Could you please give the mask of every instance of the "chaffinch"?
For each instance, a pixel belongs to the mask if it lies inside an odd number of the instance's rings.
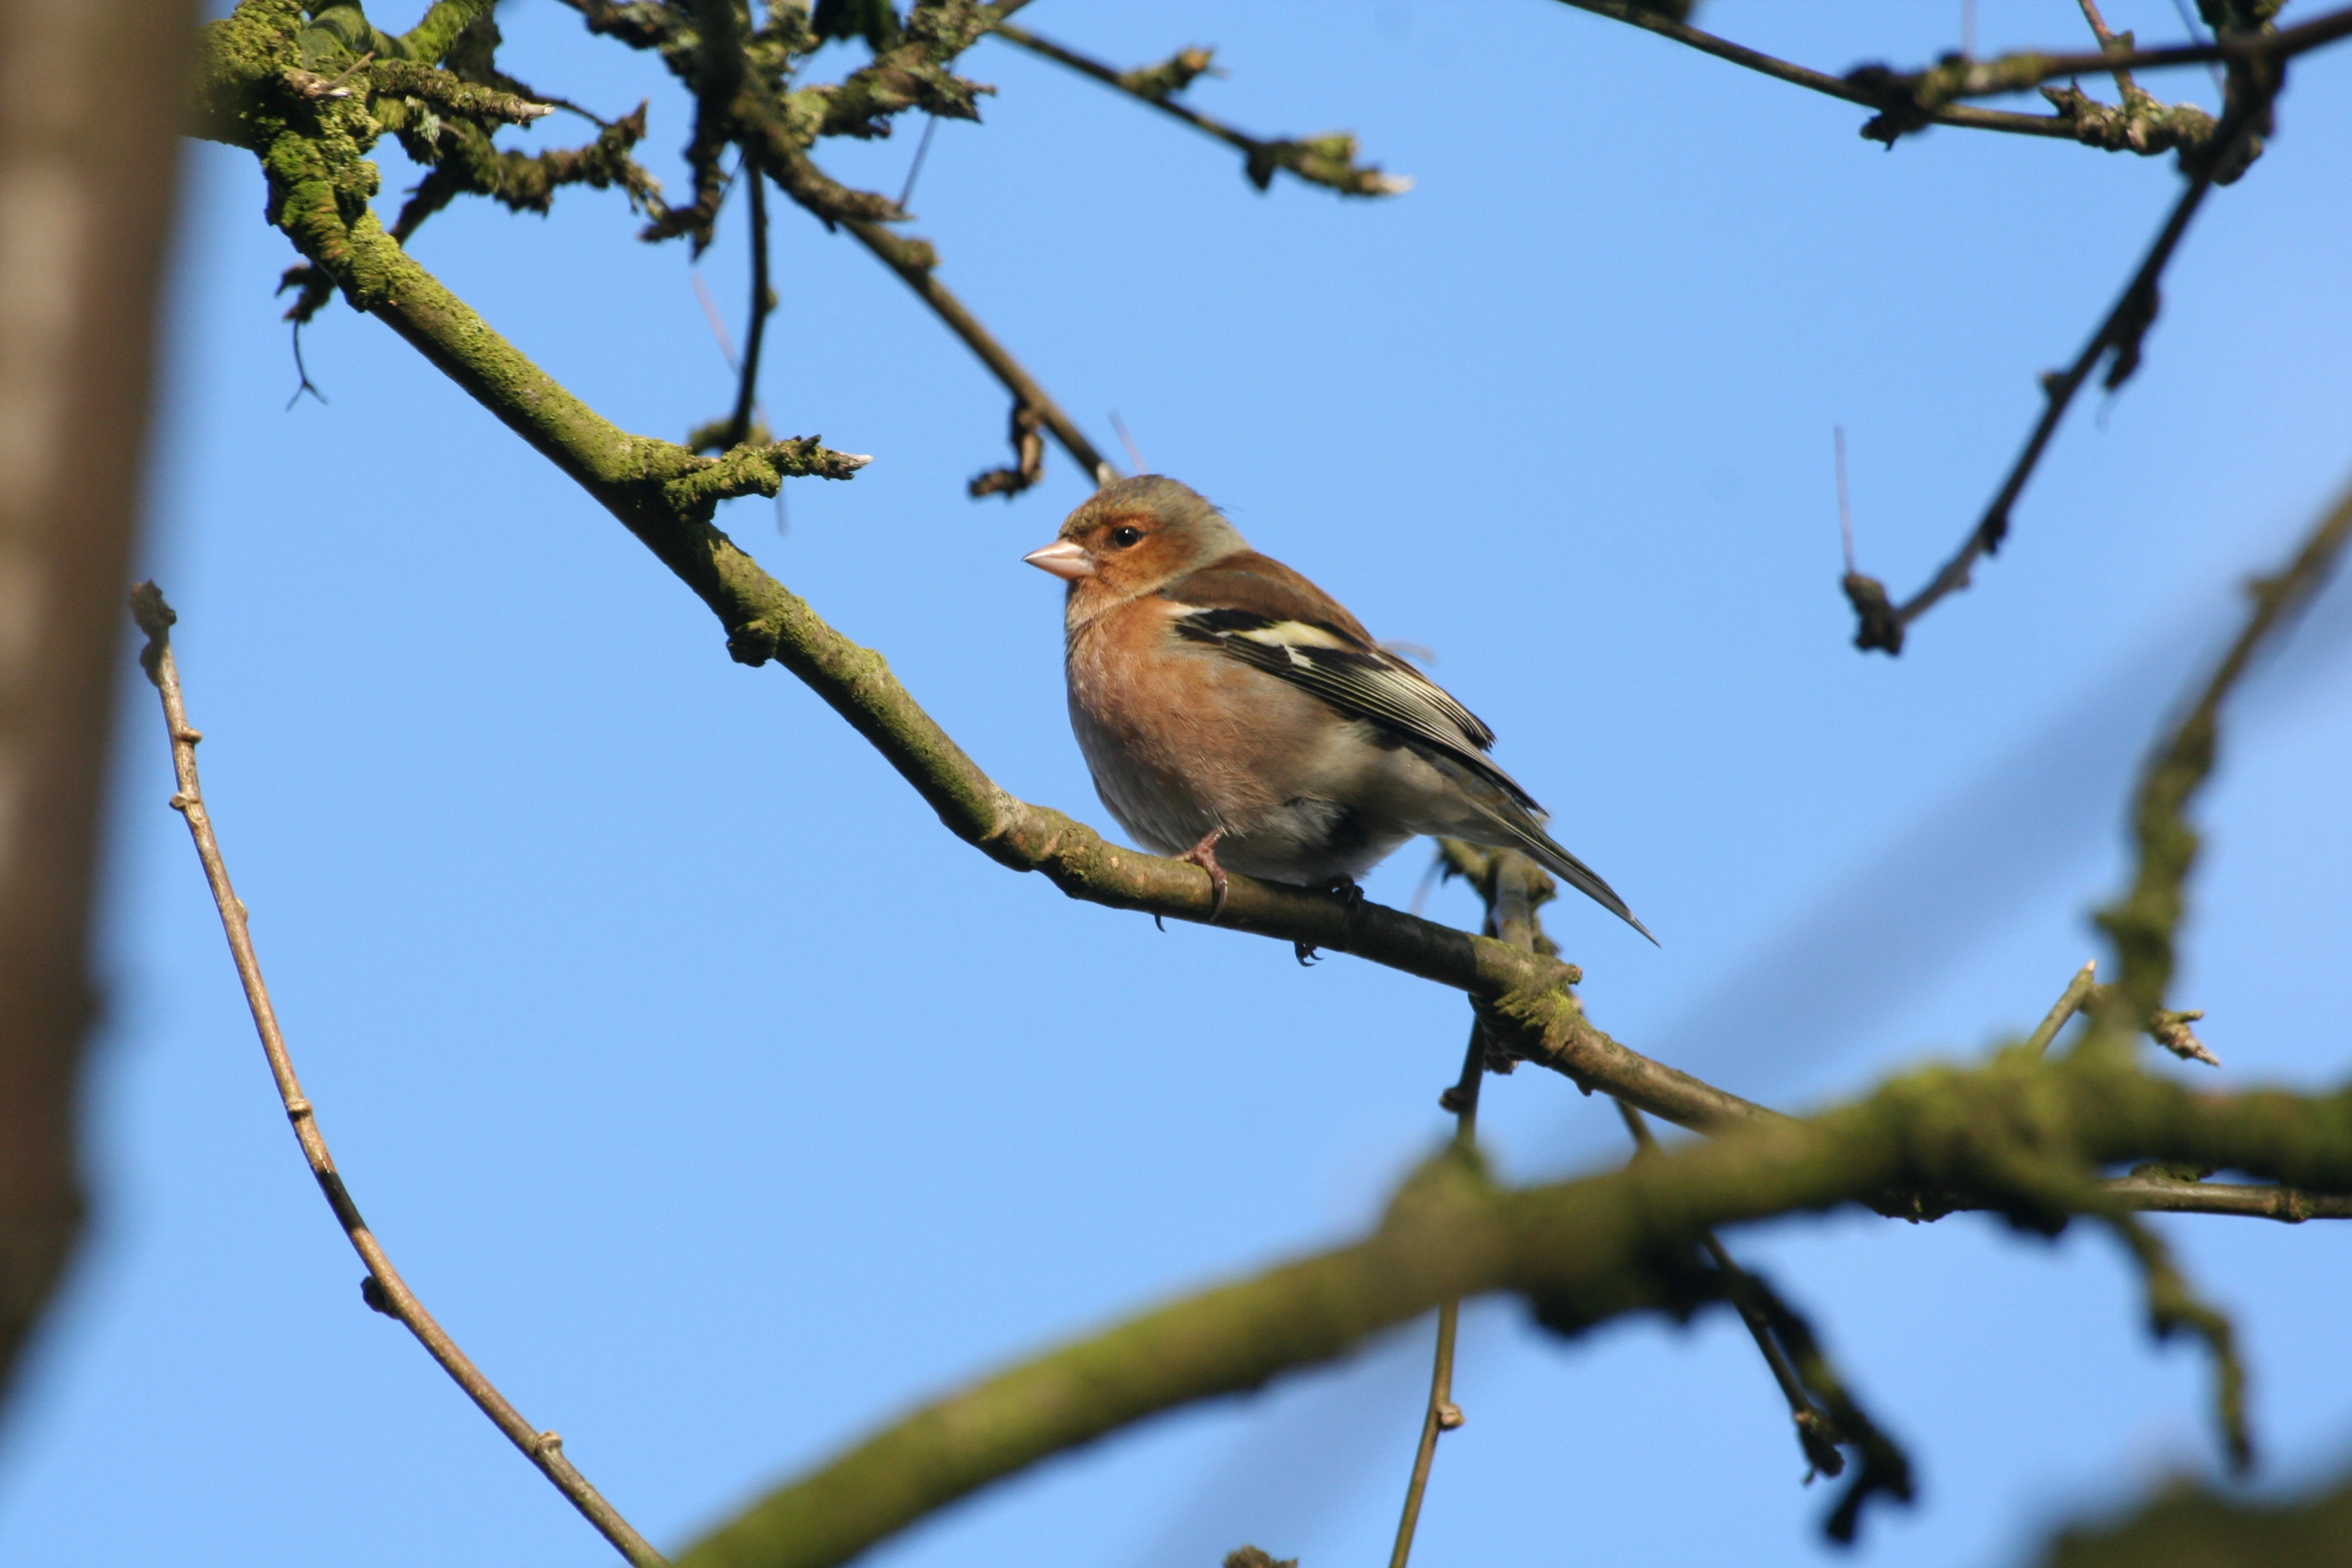
[[[1545,832],[1543,809],[1486,755],[1495,737],[1486,725],[1411,665],[1381,647],[1353,616],[1298,573],[1254,551],[1206,500],[1180,481],[1151,475],[1110,483],[1069,515],[1055,542],[1023,559],[1066,582],[1066,687],[1073,728],[1105,805],[1139,845],[1202,866],[1214,888],[1212,921],[1224,904],[1227,868],[1270,880],[1342,890],[1411,837],[1437,834],[1523,853],[1650,937],[1615,891]]]

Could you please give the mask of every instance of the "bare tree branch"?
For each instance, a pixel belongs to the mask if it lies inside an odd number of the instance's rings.
[[[730,449],[743,443],[751,434],[767,322],[777,303],[771,283],[767,212],[764,194],[765,178],[756,167],[744,170],[747,184],[751,272],[751,300],[737,399],[722,440],[717,443],[723,449]]]
[[[2021,1047],[2027,1053],[2038,1057],[2045,1054],[2058,1033],[2084,1004],[2095,987],[2096,963],[2093,961],[2085,963],[2074,975],[2057,1001]]]
[[[1344,132],[1298,139],[1265,139],[1248,135],[1171,99],[1194,77],[1210,69],[1210,50],[1187,50],[1157,68],[1122,72],[1023,28],[1001,23],[992,31],[1010,43],[1116,89],[1244,153],[1246,176],[1258,190],[1267,190],[1276,170],[1286,170],[1303,181],[1325,186],[1345,195],[1373,197],[1401,195],[1412,188],[1410,177],[1384,174],[1378,166],[1358,164],[1356,138]]]
[[[2352,35],[2352,7],[2280,32],[2225,34],[2209,44],[2084,54],[2027,52],[1980,62],[1956,55],[1928,70],[1902,74],[1884,66],[1864,66],[1840,77],[1787,62],[1703,31],[1636,0],[1560,0],[1563,4],[1646,30],[1767,76],[1880,111],[1861,133],[1891,145],[1900,136],[1932,123],[2074,140],[2111,151],[2200,151],[2200,132],[2212,130],[2211,118],[2189,106],[2139,108],[2127,101],[2120,115],[2095,113],[2079,93],[2050,95],[2061,113],[2045,116],[1979,109],[1958,100],[2017,93],[2062,78],[2221,61],[2237,68],[2256,65],[2273,68],[2289,58]]]
[[[1662,9],[1633,0],[1560,0],[1563,4],[1664,37],[1711,56],[1815,92],[1868,108],[1882,109],[1882,100],[1846,79],[1788,62],[1713,35],[1664,14]],[[2063,117],[1985,110],[1965,105],[1947,105],[1925,112],[1933,123],[2068,140],[2084,140]]]
[[[1017,408],[1028,410],[1097,486],[1118,477],[1118,471],[1091,443],[1028,373],[934,276],[938,255],[926,241],[898,237],[877,222],[845,217],[841,226],[902,279],[1013,395]]]
[[[1801,1317],[1737,1263],[1710,1230],[1697,1238],[1721,1279],[1723,1291],[1740,1315],[1790,1410],[1800,1446],[1813,1471],[1837,1478],[1846,1467],[1839,1444],[1853,1444],[1865,1454],[1865,1469],[1827,1522],[1835,1538],[1850,1540],[1866,1499],[1881,1491],[1909,1499],[1909,1461],[1854,1405]],[[1486,906],[1486,933],[1531,952],[1556,952],[1556,946],[1543,930],[1538,910],[1557,895],[1553,879],[1524,857],[1446,838],[1439,840],[1439,864],[1447,878],[1460,876],[1471,883]],[[1659,1147],[1641,1111],[1621,1100],[1616,1106],[1635,1143],[1637,1159],[1657,1152]],[[1782,1325],[1801,1341],[1809,1369],[1831,1408],[1818,1405],[1779,1336]],[[1484,1064],[1508,1072],[1515,1059],[1486,1046]],[[1450,1108],[1466,1093],[1459,1084],[1442,1102]],[[1465,1082],[1476,1089],[1466,1063]]]
[[[1969,586],[1975,563],[1997,551],[2008,533],[2011,510],[2080,387],[2098,363],[2112,352],[2115,361],[2105,380],[2111,390],[2121,385],[2138,365],[2139,342],[2158,312],[2158,280],[2213,182],[2209,177],[2192,177],[2129,283],[2075,359],[2064,371],[2042,376],[2045,408],[1999,490],[1960,547],[1919,592],[1898,606],[1891,603],[1878,579],[1850,571],[1841,584],[1859,620],[1853,646],[1899,655],[1909,626],[1948,595]]]
[[[751,71],[730,7],[718,0],[698,0],[691,18],[681,9],[625,5],[608,0],[570,0],[593,28],[659,54],[697,99],[697,130],[688,155],[698,173],[698,199],[647,229],[648,239],[689,233],[705,245],[725,191],[719,171],[719,153],[730,139],[743,146],[748,167],[762,168],[794,202],[831,226],[845,226],[873,255],[891,268],[1013,395],[1015,420],[1042,425],[1097,485],[1118,474],[1011,354],[933,275],[937,254],[927,241],[899,237],[880,226],[908,216],[898,201],[841,185],[814,164],[807,149],[822,135],[887,135],[889,117],[913,107],[940,117],[973,119],[976,86],[953,76],[946,64],[1020,7],[1021,0],[989,5],[966,1],[914,14],[898,39],[877,48],[874,61],[835,86],[816,85],[780,96],[781,73]],[[776,60],[820,42],[801,31],[796,14],[772,14],[758,42]],[[1025,459],[1009,480],[989,475],[974,482],[974,496],[1022,489],[1035,478]]]
[[[1934,121],[1958,100],[2015,93],[2057,79],[2141,68],[2161,68],[2221,61],[2236,71],[2251,68],[2273,76],[2284,61],[2352,36],[2352,7],[2346,7],[2291,28],[2273,32],[2221,34],[2212,42],[2147,49],[2120,49],[2092,54],[2027,51],[1981,62],[1954,57],[1927,70],[1900,74],[1882,66],[1863,67],[1843,79],[1848,86],[1874,95],[1885,112],[1905,121],[1920,115]]]
[[[2108,1223],[2141,1269],[2150,1332],[2160,1342],[2183,1330],[2195,1335],[2206,1345],[2214,1367],[2214,1417],[2232,1470],[2242,1474],[2253,1466],[2253,1447],[2244,1408],[2245,1371],[2236,1351],[2234,1330],[2227,1318],[2195,1293],[2157,1232],[2132,1215],[2108,1215]]]
[[[2270,1219],[2292,1225],[2312,1219],[2352,1219],[2352,1196],[2306,1192],[2287,1186],[2188,1181],[2152,1173],[2135,1173],[2105,1184],[2117,1198],[2135,1211],[2156,1213],[2191,1213]]]
[[[1997,552],[2008,531],[2011,511],[2081,384],[2102,359],[2114,355],[2105,385],[2118,389],[2138,368],[2140,342],[2158,313],[2158,279],[2211,184],[2231,183],[2259,150],[2286,59],[2352,35],[2352,7],[2284,31],[2222,34],[2210,44],[2139,51],[2109,33],[2093,0],[2084,0],[2084,14],[2103,48],[2096,56],[2025,52],[1982,63],[1955,55],[1930,70],[1904,74],[1882,66],[1863,67],[1839,79],[1735,45],[1633,0],[1562,0],[1566,4],[1648,30],[1785,81],[1881,110],[1862,133],[1887,142],[1932,122],[2067,136],[2112,150],[2179,151],[2189,184],[2133,279],[2069,369],[2043,376],[2046,408],[2000,488],[1960,548],[1917,595],[1897,606],[1879,581],[1849,567],[1842,585],[1857,616],[1856,647],[1899,654],[1907,626],[1947,595],[1969,585],[1977,561]],[[2130,69],[2210,62],[2231,64],[2230,110],[2218,121],[2192,106],[2160,106],[2133,82]],[[2061,112],[2053,118],[1967,109],[1957,100],[2021,91],[2057,78],[2112,71],[2126,100],[2119,110],[2095,104],[2075,89],[2046,93]]]
[[[1453,1400],[1452,1389],[1461,1302],[1457,1295],[1439,1302],[1430,1390],[1391,1552],[1391,1568],[1407,1568],[1440,1436],[1464,1425],[1464,1415]],[[1457,1082],[1441,1096],[1440,1103],[1457,1118],[1451,1147],[1463,1158],[1475,1160],[1476,1111],[1488,1049],[1482,1028],[1474,1022]]]
[[[142,583],[131,595],[132,613],[148,640],[140,660],[160,694],[177,784],[169,804],[184,817],[198,853],[276,1086],[308,1165],[367,1272],[362,1294],[369,1307],[400,1321],[491,1421],[635,1568],[665,1568],[665,1561],[593,1487],[566,1457],[557,1433],[534,1429],[449,1337],[406,1286],[358,1209],[328,1150],[312,1105],[301,1089],[251,942],[246,908],[236,895],[202,795],[194,752],[203,737],[188,721],[169,635],[177,616],[152,583]]]
[[[1834,1479],[1843,1473],[1845,1461],[1837,1446],[1840,1439],[1837,1425],[1819,1408],[1775,1335],[1774,1314],[1753,1279],[1738,1267],[1712,1230],[1700,1235],[1699,1243],[1724,1279],[1727,1296],[1734,1305],[1788,1405],[1801,1450],[1814,1471]],[[1636,1143],[1636,1158],[1654,1156],[1662,1151],[1641,1112],[1621,1102],[1617,1105],[1622,1118]]]

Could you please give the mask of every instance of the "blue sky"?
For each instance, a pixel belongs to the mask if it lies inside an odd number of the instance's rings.
[[[1580,903],[1552,916],[1596,1019],[1628,1043],[1792,1109],[2029,1026],[2097,943],[2084,917],[2120,875],[2120,793],[2156,716],[2230,626],[2239,580],[2273,562],[2347,476],[2352,53],[2301,63],[2268,155],[2205,208],[2172,270],[2141,376],[2113,400],[2086,394],[2017,512],[2014,542],[1893,661],[1853,652],[1839,572],[1830,430],[1846,427],[1862,563],[1907,593],[1973,521],[2038,409],[2034,374],[2074,355],[2176,193],[2170,163],[1938,129],[1886,152],[1856,138],[1857,111],[1539,0],[1135,7],[1054,0],[1028,26],[1123,63],[1212,42],[1231,74],[1193,89],[1201,107],[1266,134],[1349,127],[1412,194],[1355,204],[1285,181],[1260,196],[1224,149],[993,41],[971,54],[986,123],[940,126],[913,204],[954,288],[1107,450],[1116,409],[1154,468],[1189,480],[1385,636],[1425,644],[1570,845],[1628,896],[1662,949]],[[192,148],[144,566],[171,594],[209,796],[310,1094],[359,1201],[418,1291],[481,1363],[649,1536],[671,1546],[897,1408],[1155,1300],[1351,1235],[1436,1141],[1465,1023],[1460,997],[1340,956],[1302,972],[1283,945],[1079,906],[958,846],[895,776],[789,676],[730,664],[709,615],[622,530],[377,324],[334,306],[304,339],[325,403],[299,402],[253,160]],[[354,1263],[287,1137],[181,826],[150,693],[127,664],[103,943],[112,997],[88,1096],[92,1237],[0,1437],[0,1560],[69,1563],[606,1562],[605,1550],[394,1326],[360,1307]],[[1019,563],[1087,488],[1058,451],[1031,495],[975,504],[962,481],[1003,459],[1003,396],[891,275],[779,202],[777,341],[762,391],[780,427],[877,458],[855,481],[730,504],[721,525],[898,677],[1005,786],[1106,826],[1063,716],[1056,585]],[[1729,1238],[1801,1305],[1922,1473],[1920,1506],[1871,1520],[1858,1563],[2005,1565],[2052,1521],[2215,1463],[2199,1356],[2147,1342],[2130,1275],[2102,1237],[2040,1243],[1968,1216],[1916,1228],[1864,1217],[1780,1225]],[[1475,1307],[1417,1560],[1812,1563],[1827,1556],[1783,1409],[1736,1324],[1629,1322],[1563,1345],[1502,1301]],[[883,1549],[886,1563],[1207,1564],[1244,1539],[1318,1565],[1385,1552],[1425,1379],[1426,1323],[1341,1366],[1163,1420],[997,1488]],[[2212,793],[2179,1004],[2204,1007],[2225,1086],[2342,1077],[2352,592],[2340,585],[2246,694]],[[431,220],[415,253],[544,366],[625,427],[677,438],[731,399],[681,246],[643,247],[618,195],[572,191],[544,222],[466,203]],[[2331,1471],[2352,1446],[2351,1232],[2187,1218],[2163,1227],[2244,1333],[2266,1486]],[[688,112],[660,73],[545,0],[509,4],[507,68],[613,113],[653,98],[646,157],[676,192]],[[1717,3],[1708,26],[1823,68],[1956,47],[1959,5]],[[1483,1126],[1507,1171],[1534,1178],[1622,1158],[1609,1109],[1533,1070],[1489,1084]],[[2081,41],[2073,5],[1984,3],[1979,47]],[[843,178],[895,191],[913,148],[910,137],[824,153]],[[734,211],[701,268],[739,329],[746,271]],[[2155,43],[2180,33],[2165,0],[2116,0],[2108,19]],[[1427,861],[1409,847],[1369,888],[1405,903]],[[385,146],[387,206],[415,175]],[[579,140],[561,117],[516,144]]]

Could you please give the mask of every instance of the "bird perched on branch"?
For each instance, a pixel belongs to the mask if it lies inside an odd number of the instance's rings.
[[[1649,937],[1649,933],[1609,885],[1546,833],[1542,808],[1487,756],[1493,731],[1444,690],[1376,643],[1353,616],[1296,571],[1254,551],[1202,496],[1167,477],[1145,476],[1110,483],[1069,515],[1055,542],[1024,559],[1066,582],[1066,669],[1071,722],[1103,802],[1139,845],[1200,865],[1212,879],[1213,922],[1225,903],[1228,868],[1270,880],[1343,890],[1408,838],[1428,833],[1523,853]]]

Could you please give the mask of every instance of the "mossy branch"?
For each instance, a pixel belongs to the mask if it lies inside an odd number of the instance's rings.
[[[417,24],[399,38],[401,58],[428,66],[440,64],[467,28],[491,16],[497,0],[436,0]]]
[[[463,193],[490,196],[513,212],[548,213],[559,187],[576,184],[600,190],[618,185],[626,193],[632,210],[651,211],[662,205],[661,186],[631,153],[645,133],[647,105],[642,101],[635,110],[603,127],[593,142],[582,146],[530,154],[495,146],[487,132],[460,120],[444,122],[440,159],[414,190],[394,222],[392,232],[404,245],[429,216]]]
[[[2152,114],[2127,103],[2119,121],[2053,99],[2061,112],[2048,116],[1982,109],[1960,100],[2027,90],[2047,81],[2123,69],[2226,62],[2236,68],[2272,69],[2289,58],[2352,35],[2352,7],[2284,31],[2233,32],[2225,29],[2212,44],[2086,54],[2029,50],[1983,62],[1955,55],[1923,71],[1901,72],[1883,65],[1864,66],[1842,77],[1788,62],[1696,28],[1662,5],[1633,0],[1560,0],[1569,5],[1662,36],[1705,53],[1793,85],[1878,110],[1860,133],[1885,144],[1932,123],[2074,141],[2095,147],[2152,153],[2179,148],[2185,156],[2210,151],[2212,124],[2206,116],[2207,140],[2196,140],[2198,111],[2179,106]],[[2235,174],[2225,170],[2219,183],[2227,184]]]
[[[2210,43],[2149,48],[2101,49],[2100,53],[2021,51],[1981,61],[1954,55],[1924,70],[1900,73],[1880,64],[1859,68],[1843,79],[1882,105],[1883,124],[1864,133],[1886,141],[1929,121],[1938,110],[1966,99],[2000,96],[2024,91],[2053,80],[2110,72],[2218,63],[2270,74],[2292,58],[2352,36],[2352,7],[2345,7],[2290,29],[2221,33]]]
[[[362,67],[375,97],[390,101],[374,106],[375,117],[389,129],[394,124],[392,112],[400,99],[411,99],[435,111],[495,124],[528,125],[554,111],[552,105],[529,100],[501,89],[464,80],[449,72],[404,60],[378,60]]]
[[[766,446],[740,445],[664,486],[664,497],[681,516],[709,515],[718,501],[752,495],[773,498],[786,477],[812,477],[845,480],[872,460],[868,456],[835,452],[822,447],[820,437],[790,438]]]
[[[2352,1540],[2352,1478],[2317,1497],[2288,1501],[2217,1495],[2217,1491],[2175,1480],[2163,1487],[2158,1496],[2128,1520],[2063,1531],[2037,1562],[2038,1568],[2341,1568],[2346,1541]]]
[[[1329,1361],[1452,1294],[1518,1293],[1552,1331],[1573,1335],[1633,1311],[1685,1316],[1713,1302],[1703,1271],[1661,1272],[1658,1260],[1684,1256],[1706,1229],[1864,1203],[1898,1186],[1941,1188],[2051,1230],[2071,1213],[2105,1213],[2107,1201],[2091,1175],[2100,1164],[2147,1156],[2223,1165],[2337,1191],[2352,1191],[2352,1093],[2200,1095],[2114,1060],[2073,1059],[2054,1066],[2011,1055],[1973,1070],[1929,1068],[1893,1081],[1862,1101],[1801,1121],[1780,1121],[1638,1161],[1612,1173],[1517,1193],[1494,1190],[1458,1152],[1443,1156],[1405,1185],[1379,1232],[1360,1242],[1186,1299],[1040,1356],[901,1418],[807,1476],[778,1489],[683,1554],[680,1568],[818,1568],[843,1562],[933,1510],[1039,1460],[1182,1404],[1259,1387],[1285,1372]]]
[[[2199,851],[2200,838],[2186,811],[2206,783],[2216,762],[2222,706],[2262,647],[2288,626],[2336,566],[2352,530],[2352,488],[2347,488],[2277,574],[2250,583],[2252,607],[2241,631],[2187,710],[2152,751],[2135,793],[2130,822],[2137,851],[2132,885],[2121,898],[2098,912],[2097,921],[2115,943],[2118,963],[2116,1026],[2141,1030],[2176,1020],[2186,1036],[2186,1016],[2163,1013],[2174,970],[2177,935],[2186,910],[2186,885]],[[2167,1042],[2178,1054],[2192,1054],[2178,1043]]]

